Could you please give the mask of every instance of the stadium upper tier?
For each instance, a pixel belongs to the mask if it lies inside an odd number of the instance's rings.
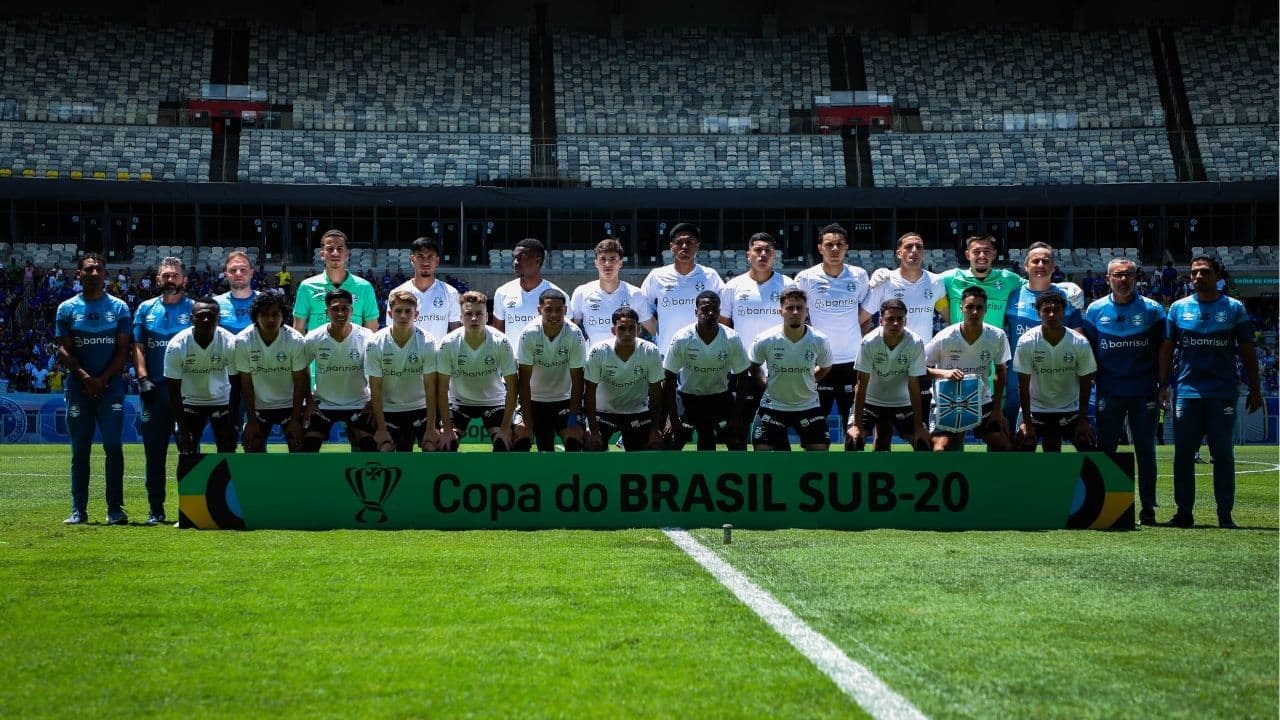
[[[1277,140],[1278,127],[1274,125],[1241,125],[1237,126],[1208,126],[1199,128],[1199,141],[1207,177],[1210,181],[1260,180],[1277,177],[1279,173],[1280,145]]]
[[[836,136],[802,135],[695,135],[691,136],[575,135],[561,137],[558,143],[559,162],[562,173],[604,188],[817,188],[844,187],[845,179],[840,138]]]
[[[299,184],[453,186],[468,186],[484,179],[530,175],[529,137],[516,134],[454,133],[446,134],[262,130],[243,133],[239,179],[243,182]]]
[[[41,17],[32,19],[0,19],[0,42],[5,50],[0,56],[0,100],[7,100],[4,119],[133,124],[155,124],[159,102],[198,95],[201,83],[208,78],[214,31],[208,26],[197,24],[175,27],[148,27],[86,19]]]
[[[259,24],[252,31],[249,86],[266,90],[274,102],[292,102],[295,127],[312,129],[429,132],[524,133],[530,132],[528,29],[507,28],[472,37],[458,37],[418,28],[362,26],[349,28],[339,33],[303,33],[282,27]]]
[[[877,186],[1048,185],[1148,182],[1174,182],[1176,174],[1168,142],[1162,130],[1113,130],[1109,131],[1072,131],[1009,133],[902,134],[892,133],[871,136],[871,151]]]
[[[622,40],[599,36],[559,32],[553,35],[556,78],[555,114],[559,132],[567,134],[688,134],[704,132],[713,118],[745,118],[751,130],[764,133],[788,133],[791,109],[812,109],[815,96],[830,91],[830,75],[825,31],[813,31],[762,38],[696,27],[649,32]]]
[[[861,36],[868,89],[893,95],[900,106],[919,109],[925,131],[1002,130],[1005,114],[1074,112],[1079,118],[1080,127],[1163,127],[1164,118],[1149,42],[1143,32],[984,31],[907,36],[885,33],[866,33]]]
[[[1245,28],[1223,27],[1179,31],[1176,35],[1185,86],[1193,121],[1198,125],[1215,125],[1273,123],[1277,121],[1277,96],[1280,91],[1280,80],[1277,76],[1280,59],[1276,40],[1279,29],[1274,22]]]
[[[63,123],[0,122],[0,176],[11,174],[20,176],[200,182],[208,180],[212,139],[208,129],[117,125],[86,125]]]

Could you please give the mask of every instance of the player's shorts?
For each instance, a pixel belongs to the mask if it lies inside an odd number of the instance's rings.
[[[696,395],[681,393],[677,395],[680,402],[679,421],[687,430],[701,430],[705,428],[713,430],[722,430],[727,426],[735,408],[735,399],[731,392],[726,392],[707,395]]]
[[[1055,440],[1059,442],[1064,438],[1074,443],[1074,429],[1080,417],[1079,410],[1063,412],[1032,412],[1030,420],[1040,438],[1045,441]]]
[[[862,416],[861,430],[869,436],[874,429],[879,429],[882,435],[887,432],[896,431],[899,437],[908,440],[914,439],[915,423],[914,411],[911,406],[895,407],[887,407],[868,404],[864,404]]]
[[[180,433],[190,433],[198,444],[206,423],[212,427],[213,433],[219,452],[234,452],[237,434],[238,419],[232,414],[230,405],[203,406],[184,404],[176,421]]]
[[[292,408],[278,408],[274,409],[255,409],[254,414],[255,419],[263,429],[264,433],[273,426],[278,425],[283,428],[289,423],[292,418]]]
[[[652,414],[648,412],[628,414],[599,412],[597,416],[597,425],[594,429],[600,438],[602,450],[609,446],[612,436],[616,433],[621,433],[624,449],[629,452],[634,451],[646,450],[652,425]]]
[[[992,413],[993,405],[990,401],[981,405],[979,424],[972,431],[975,437],[980,439],[991,433],[1001,432],[1000,426],[996,423]],[[945,430],[939,430],[934,423],[931,427],[931,436],[959,435],[964,433],[955,433]]]
[[[313,413],[305,431],[307,435],[316,435],[327,439],[334,425],[345,423],[349,437],[354,429],[370,434],[374,432],[372,420],[363,409],[351,410],[317,408]]]
[[[830,438],[826,413],[820,408],[813,408],[800,411],[784,411],[761,407],[755,416],[752,434],[752,442],[756,444],[764,444],[776,449],[791,449],[787,431],[790,427],[796,430],[802,445],[829,444]]]
[[[554,450],[555,439],[558,433],[566,429],[571,415],[569,400],[547,402],[531,401],[530,405],[533,418],[534,439],[540,452],[549,452]]]
[[[426,413],[426,407],[421,409],[395,412],[384,412],[384,420],[397,452],[411,452],[425,431],[427,418]]]
[[[473,419],[480,419],[483,428],[487,430],[500,428],[505,407],[501,405],[485,407],[479,406],[462,405],[451,403],[449,409],[453,426],[459,433],[464,433],[466,428]],[[519,422],[519,413],[517,409],[513,417],[513,422]]]
[[[830,411],[832,403],[835,403],[838,413],[843,417],[849,414],[853,405],[855,391],[858,375],[853,362],[832,364],[827,374],[816,384],[819,395],[820,410]]]

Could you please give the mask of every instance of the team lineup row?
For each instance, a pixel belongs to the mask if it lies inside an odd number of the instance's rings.
[[[143,430],[152,520],[164,521],[165,454],[176,424],[180,458],[197,453],[199,436],[210,422],[220,453],[236,450],[240,396],[247,412],[242,435],[245,451],[262,451],[269,426],[280,424],[293,451],[317,451],[335,423],[345,423],[353,450],[451,450],[469,421],[479,419],[498,450],[553,449],[558,437],[566,450],[601,449],[618,433],[627,450],[681,448],[696,432],[699,447],[789,449],[788,429],[795,430],[806,450],[827,450],[829,408],[848,418],[846,448],[857,450],[874,434],[876,449],[888,449],[895,430],[918,449],[960,449],[969,428],[993,450],[1059,448],[1064,435],[1079,447],[1093,447],[1095,435],[1083,410],[1097,377],[1097,447],[1113,450],[1126,420],[1139,462],[1140,521],[1155,522],[1155,408],[1175,383],[1175,524],[1189,524],[1194,488],[1192,456],[1206,432],[1214,455],[1219,521],[1229,527],[1234,480],[1227,415],[1238,393],[1233,355],[1239,353],[1250,378],[1249,409],[1261,403],[1248,319],[1240,303],[1217,292],[1217,261],[1197,257],[1190,270],[1198,293],[1169,308],[1134,294],[1135,266],[1123,258],[1107,266],[1111,294],[1081,312],[1081,290],[1070,283],[1052,285],[1053,249],[1039,242],[1027,250],[1027,279],[994,267],[995,241],[978,235],[965,243],[970,267],[936,275],[923,269],[924,239],[908,233],[898,243],[899,268],[873,273],[845,264],[847,233],[836,224],[822,229],[817,246],[824,262],[789,278],[773,271],[774,239],[761,232],[748,239],[749,272],[726,283],[696,260],[700,235],[696,226],[681,223],[671,233],[672,264],[652,271],[639,288],[618,280],[623,248],[611,238],[596,246],[598,279],[567,293],[542,278],[543,246],[528,239],[514,249],[516,279],[496,290],[491,319],[482,293],[458,293],[434,277],[439,252],[425,237],[412,245],[415,277],[390,293],[382,331],[371,285],[346,270],[346,235],[332,230],[321,239],[325,271],[301,283],[288,327],[281,298],[248,290],[249,259],[233,252],[225,264],[231,293],[193,301],[181,294],[181,261],[162,261],[157,281],[163,292],[129,317],[128,307],[101,292],[102,260],[86,255],[79,267],[84,292],[60,306],[56,331],[73,378],[66,391],[72,440],[72,521],[86,518],[89,441],[101,425],[108,458],[108,521],[122,517],[109,440],[121,368],[131,339],[143,395]],[[973,405],[971,423],[936,410],[925,427],[934,383],[943,409]],[[934,311],[954,323],[934,334]],[[1184,444],[1191,480],[1179,477]],[[1009,360],[1019,381],[1005,384]],[[638,338],[642,326],[657,342]]]

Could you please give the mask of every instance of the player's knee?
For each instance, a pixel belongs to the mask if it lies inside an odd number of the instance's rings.
[[[576,438],[568,437],[563,440],[565,452],[577,452],[583,450],[583,444]]]
[[[304,435],[300,444],[301,452],[308,453],[316,453],[320,450],[324,440],[323,436],[315,435]]]

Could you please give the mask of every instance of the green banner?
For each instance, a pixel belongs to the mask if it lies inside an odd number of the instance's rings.
[[[1010,453],[814,453],[646,452],[642,453],[466,454],[231,454],[202,456],[179,480],[181,526],[208,529],[509,529],[674,527],[797,528],[864,529],[879,528],[958,530],[1097,528],[1134,528],[1133,458],[1131,454],[1069,453],[1055,455]]]

